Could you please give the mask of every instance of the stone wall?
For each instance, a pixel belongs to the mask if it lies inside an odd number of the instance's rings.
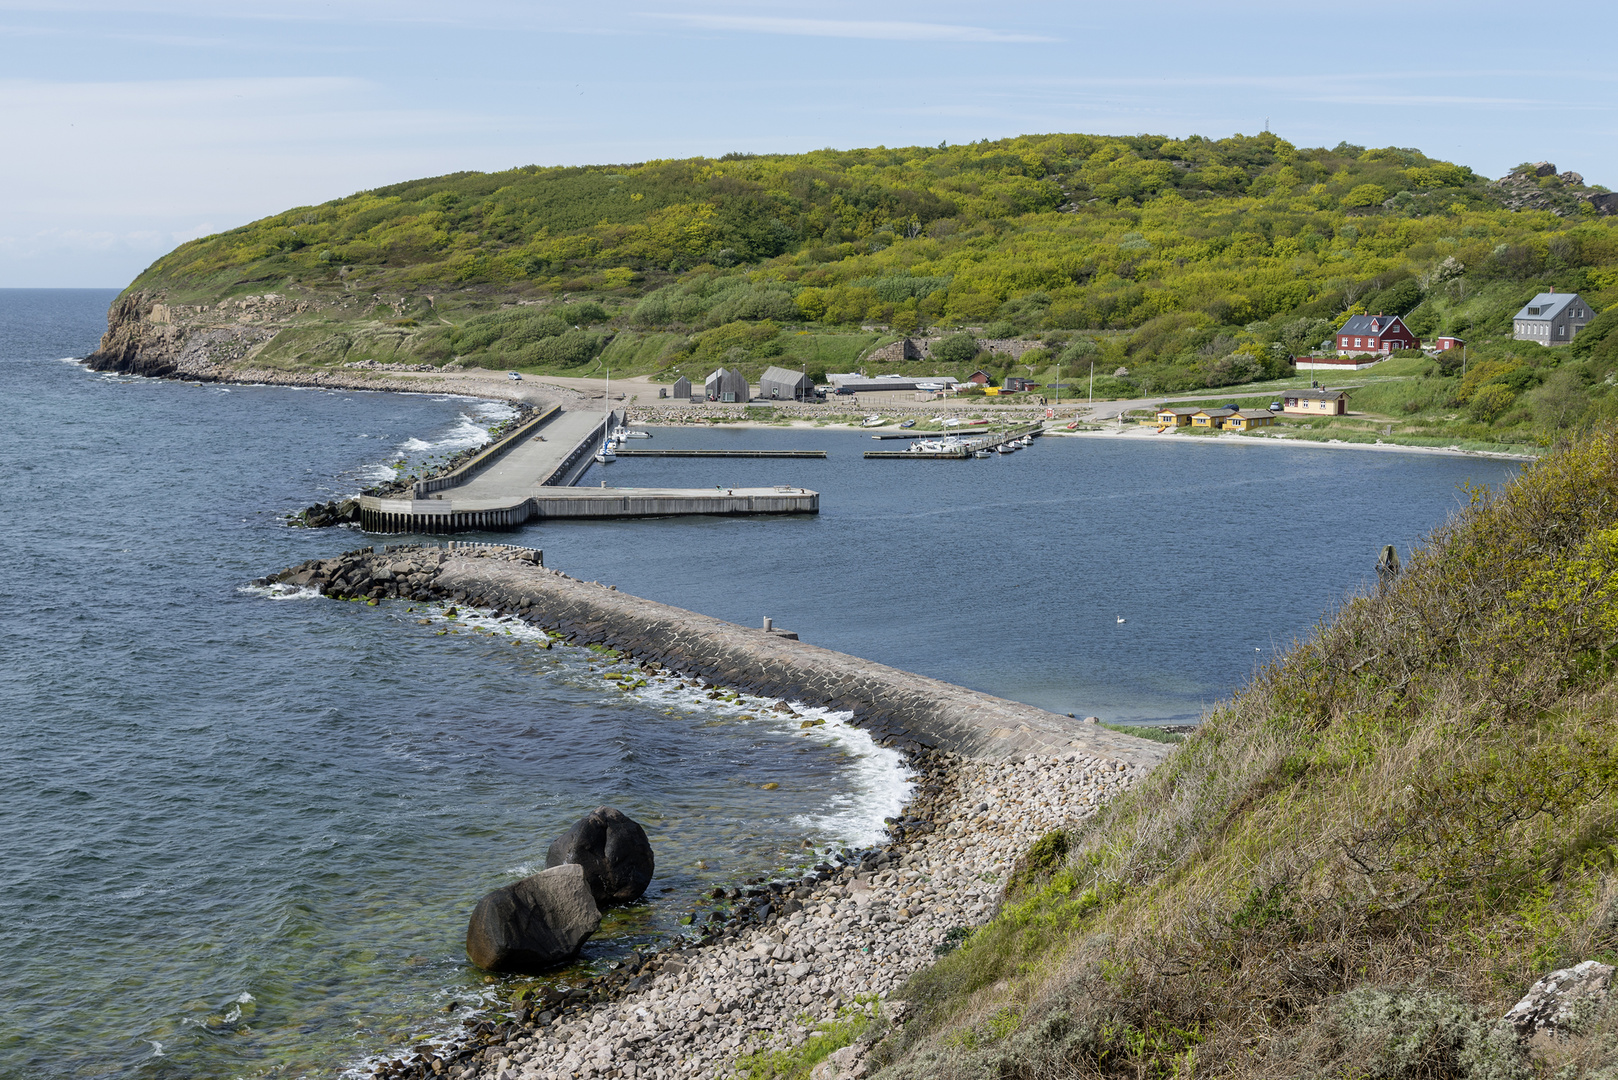
[[[882,347],[866,355],[864,362],[867,366],[889,363],[900,363],[928,359],[931,347],[943,338],[939,337],[914,338],[907,337]],[[1031,349],[1042,347],[1042,343],[1036,340],[1016,339],[983,339],[976,339],[980,351],[1017,358]]]

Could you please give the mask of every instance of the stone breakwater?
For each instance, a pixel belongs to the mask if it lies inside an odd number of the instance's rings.
[[[576,644],[604,645],[647,663],[742,692],[847,711],[881,743],[909,751],[948,749],[984,758],[1001,758],[1033,752],[1056,754],[1079,751],[1146,767],[1161,759],[1164,747],[1091,724],[824,648],[782,634],[743,626],[615,591],[614,586],[582,581],[543,566],[539,551],[493,545],[422,546],[388,545],[381,553],[365,547],[332,560],[316,560],[262,581],[312,587],[326,594],[373,599],[449,600],[512,615]]]
[[[789,1050],[814,1035],[818,1025],[851,1009],[878,1013],[865,1035],[818,1067],[816,1080],[864,1077],[866,1054],[881,1034],[904,1019],[903,1002],[887,1003],[888,995],[967,930],[989,919],[1017,858],[1043,833],[1079,823],[1168,754],[1168,748],[789,639],[647,601],[546,569],[537,550],[492,545],[440,547],[390,546],[307,563],[256,583],[313,588],[333,597],[448,602],[488,608],[548,629],[575,644],[607,645],[639,661],[647,677],[675,676],[716,693],[724,686],[800,703],[849,709],[879,742],[902,747],[916,773],[913,799],[889,825],[888,842],[877,850],[840,853],[792,881],[750,882],[713,893],[692,912],[693,939],[628,961],[571,989],[550,988],[504,1012],[468,1017],[463,1039],[366,1065],[383,1080],[500,1080],[725,1077],[746,1053]]]

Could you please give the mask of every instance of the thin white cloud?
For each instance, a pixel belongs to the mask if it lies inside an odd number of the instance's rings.
[[[1050,43],[1060,40],[1052,37],[1008,32],[976,26],[902,21],[840,20],[794,18],[767,16],[738,16],[691,13],[648,13],[650,17],[677,22],[694,28],[789,36],[938,43]]]

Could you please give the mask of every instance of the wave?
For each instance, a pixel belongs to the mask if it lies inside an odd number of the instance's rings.
[[[647,685],[626,692],[649,703],[722,718],[741,725],[757,724],[837,750],[848,764],[845,778],[849,786],[829,800],[830,805],[822,812],[795,816],[792,821],[810,834],[819,848],[872,847],[885,841],[886,818],[898,816],[912,795],[915,777],[898,750],[879,746],[868,731],[853,724],[853,713],[781,699],[742,694],[737,701],[716,701],[672,675],[637,674]],[[521,640],[553,640],[548,632],[513,617],[457,605],[458,618],[450,620],[443,615],[449,605],[439,605],[421,612],[438,623]],[[600,660],[596,654],[570,648],[591,660]],[[780,704],[791,706],[792,714],[776,711]],[[823,723],[803,728],[804,720],[819,720]]]
[[[321,595],[316,589],[306,586],[294,586],[281,583],[273,583],[267,586],[245,585],[238,588],[237,592],[261,596],[270,600],[299,600],[320,599]]]

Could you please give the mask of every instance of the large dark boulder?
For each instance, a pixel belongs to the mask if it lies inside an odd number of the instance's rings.
[[[537,973],[572,959],[600,926],[601,915],[581,867],[574,865],[555,866],[483,896],[473,911],[467,933],[466,950],[470,961],[484,970],[517,973]]]
[[[641,826],[615,808],[599,807],[576,823],[549,847],[546,862],[548,868],[577,863],[581,868],[598,905],[633,902],[644,893],[654,874],[653,850]]]

